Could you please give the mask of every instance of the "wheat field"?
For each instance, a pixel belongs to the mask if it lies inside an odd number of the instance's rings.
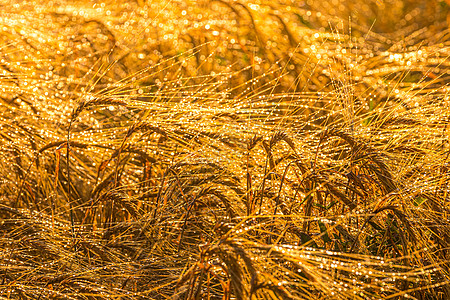
[[[450,299],[450,143],[450,1],[380,0],[220,0],[28,1],[2,0],[0,6],[0,299],[11,299],[445,299]]]

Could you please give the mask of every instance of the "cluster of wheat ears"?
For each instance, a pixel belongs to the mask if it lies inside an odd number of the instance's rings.
[[[0,299],[450,299],[450,206],[449,191],[450,53],[449,6],[446,1],[384,0],[246,0],[88,1],[0,1]]]

